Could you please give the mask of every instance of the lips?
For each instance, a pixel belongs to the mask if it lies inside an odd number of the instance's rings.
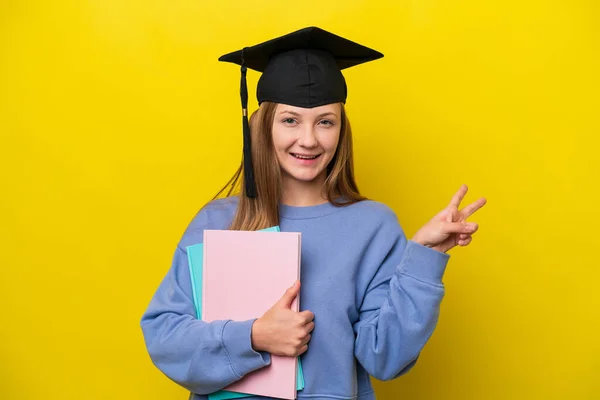
[[[300,154],[294,153],[290,153],[292,156],[298,159],[303,160],[313,160],[318,158],[321,154],[314,155]]]

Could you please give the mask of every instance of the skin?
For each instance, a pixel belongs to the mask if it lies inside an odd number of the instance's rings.
[[[309,206],[321,204],[327,201],[323,191],[326,174],[326,167],[333,157],[339,140],[341,124],[341,105],[334,104],[308,109],[279,104],[277,108],[273,128],[273,139],[275,151],[282,170],[283,204],[295,206]],[[255,350],[283,356],[297,356],[307,351],[314,324],[314,314],[310,311],[295,312],[289,308],[300,291],[300,282],[296,281],[275,305],[254,322],[252,329],[252,345]],[[440,252],[445,252],[457,246],[466,246],[471,243],[473,234],[478,231],[478,224],[466,220],[487,203],[483,197],[461,209],[459,208],[468,190],[467,186],[463,184],[452,198],[449,204],[417,231],[411,240]],[[318,156],[314,161],[300,160],[293,155]]]
[[[309,109],[279,104],[277,108],[273,125],[273,139],[276,155],[282,170],[283,204],[295,206],[307,206],[320,204],[327,201],[323,191],[327,166],[334,156],[339,141],[341,125],[341,106],[337,103]],[[315,161],[300,160],[293,155],[318,156]]]

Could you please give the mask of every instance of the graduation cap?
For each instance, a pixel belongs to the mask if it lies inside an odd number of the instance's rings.
[[[246,79],[247,68],[262,72],[257,88],[257,99],[260,104],[266,101],[306,108],[311,108],[339,102],[345,103],[347,95],[347,85],[340,70],[383,57],[381,53],[359,44],[316,27],[308,27],[274,39],[221,56],[218,61],[232,62],[241,66],[241,79],[240,92],[243,114],[243,135],[244,139],[243,150],[244,175],[246,195],[251,198],[257,197],[252,164],[250,131],[247,112],[248,94]]]

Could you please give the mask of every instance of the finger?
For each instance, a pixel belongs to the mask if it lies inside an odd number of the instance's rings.
[[[470,236],[470,234],[466,233],[463,233],[459,234],[459,239],[462,240],[463,240]]]
[[[467,184],[466,186],[464,183],[453,197],[450,203],[450,206],[453,206],[457,208],[459,207],[461,202],[466,194],[468,190]]]
[[[445,208],[435,215],[434,220],[452,222],[458,222],[460,219],[460,213],[457,208],[451,205],[450,205]]]
[[[473,214],[487,203],[487,200],[484,198],[480,198],[480,199],[473,203],[463,208],[460,212],[462,215],[464,219],[465,219],[472,215]]]
[[[459,240],[458,243],[459,246],[467,246],[472,240],[472,236],[467,237],[469,238]]]
[[[314,319],[314,313],[308,310],[304,310],[306,311],[299,312],[298,314],[300,318],[300,322],[303,324],[306,324],[312,322]]]
[[[299,292],[300,288],[300,281],[297,280],[290,288],[288,288],[278,303],[279,306],[289,309],[290,308],[292,303],[297,296]]]
[[[308,345],[305,345],[301,347],[298,351],[296,355],[298,356],[304,353],[308,350]]]
[[[478,230],[478,224],[471,222],[464,223],[458,222],[453,223],[447,222],[442,222],[440,229],[442,233],[448,234],[455,233],[463,233],[472,234]]]
[[[314,322],[311,322],[305,325],[306,329],[306,332],[307,334],[313,331],[315,326]]]
[[[301,343],[302,346],[306,345],[310,342],[311,338],[311,335],[309,334],[305,336]]]
[[[446,219],[447,222],[459,222],[460,220],[460,214],[457,207],[451,206],[450,205],[449,210]]]

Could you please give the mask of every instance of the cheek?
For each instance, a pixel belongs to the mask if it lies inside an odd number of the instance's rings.
[[[291,145],[291,141],[290,140],[289,135],[287,135],[279,129],[278,129],[274,127],[273,132],[273,144],[275,149],[277,153],[281,152],[285,152],[287,148]]]
[[[321,141],[321,145],[323,148],[327,153],[331,153],[332,156],[335,151],[336,151],[339,141],[339,137],[340,137],[339,133],[336,135],[326,135],[323,137]]]

